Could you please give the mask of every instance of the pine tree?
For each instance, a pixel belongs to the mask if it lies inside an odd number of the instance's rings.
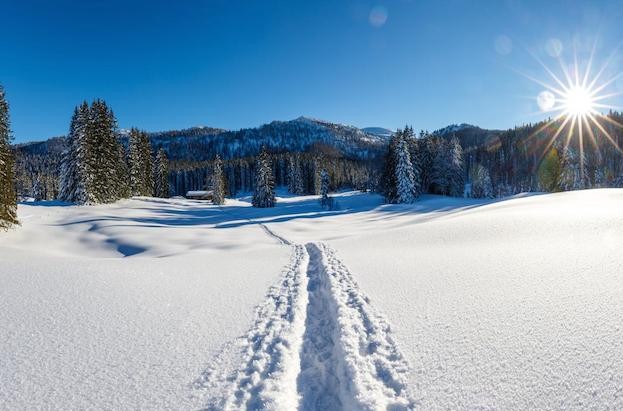
[[[332,199],[329,195],[329,191],[330,181],[328,172],[324,169],[322,169],[319,174],[320,174],[320,203],[323,208],[331,209],[333,203]]]
[[[169,178],[168,180],[169,173],[169,169],[168,160],[166,153],[164,149],[160,148],[157,153],[155,167],[155,196],[162,198],[170,198]]]
[[[0,86],[0,229],[7,229],[13,225],[19,224],[17,217],[17,208],[15,188],[14,169],[15,160],[13,151],[10,145],[11,139],[9,112],[9,106],[5,96],[5,92],[2,86]]]
[[[397,182],[396,176],[397,152],[399,142],[402,137],[402,130],[397,130],[395,134],[391,138],[389,143],[387,152],[385,156],[383,173],[381,181],[381,190],[385,198],[385,201],[389,203],[394,203],[398,201]]]
[[[400,203],[412,203],[415,199],[415,179],[413,171],[413,167],[411,162],[408,144],[405,134],[401,134],[397,143],[396,156],[396,164],[395,168],[397,188],[396,186],[397,200]]]
[[[274,207],[276,200],[274,190],[274,178],[272,170],[272,166],[269,155],[264,146],[256,161],[255,180],[255,188],[252,201],[252,206],[260,208]]]
[[[463,150],[457,138],[455,136],[450,143],[450,153],[449,188],[449,196],[462,197],[464,193],[464,188],[465,184],[464,179],[464,171]]]
[[[430,177],[430,181],[433,193],[445,195],[449,194],[451,162],[450,159],[450,152],[448,145],[444,139],[436,138],[434,145],[434,152]]]
[[[305,193],[303,182],[300,157],[298,154],[293,154],[289,156],[288,173],[288,189],[291,194],[301,195]]]
[[[132,127],[129,134],[129,140],[128,144],[129,148],[129,167],[130,183],[132,195],[137,196],[143,195],[143,191],[144,175],[143,177],[144,169],[142,163],[140,144],[140,131]]]
[[[213,191],[213,203],[219,205],[225,204],[225,193],[223,173],[223,166],[222,161],[219,155],[217,155],[214,162],[213,167],[213,172],[211,178],[210,186]]]
[[[587,180],[588,174],[586,161],[583,155],[577,155],[575,151],[570,147],[564,147],[561,151],[561,156],[560,160],[561,164],[560,187],[563,191],[577,190],[585,188],[588,184]]]
[[[313,181],[313,194],[318,195],[322,193],[322,171],[327,171],[325,170],[321,170],[320,165],[320,160],[317,156],[314,160]]]
[[[73,202],[83,205],[87,200],[86,173],[87,169],[86,160],[88,156],[87,149],[86,132],[86,128],[90,118],[90,109],[87,103],[84,101],[81,105],[76,107],[71,120],[69,133],[66,142],[66,147],[63,153],[61,162],[60,189],[59,197],[62,201]]]
[[[473,168],[470,173],[471,180],[471,196],[474,198],[493,198],[493,190],[490,175],[487,169],[481,165],[477,163]]]
[[[130,179],[130,183],[132,190],[132,195],[141,196],[152,196],[154,193],[154,178],[152,152],[151,145],[148,134],[134,128],[130,130],[129,145]]]
[[[151,143],[148,136],[146,132],[141,132],[140,138],[140,142],[141,156],[144,170],[143,171],[144,180],[143,185],[143,195],[148,196],[154,196],[154,170],[153,157]]]
[[[122,144],[117,144],[118,153],[117,157],[116,180],[117,187],[116,192],[116,198],[128,198],[132,196],[131,187],[129,181],[129,169],[127,161],[127,157],[125,149]],[[149,176],[149,180],[153,181],[152,176]]]

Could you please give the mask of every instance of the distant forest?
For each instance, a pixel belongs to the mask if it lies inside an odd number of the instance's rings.
[[[387,180],[387,167],[395,167],[396,153],[391,153],[392,141],[404,139],[409,152],[409,167],[414,178],[412,190],[415,198],[422,193],[478,197],[502,197],[522,192],[541,191],[551,192],[600,187],[623,187],[623,127],[623,116],[617,112],[611,112],[600,118],[600,125],[583,130],[581,143],[577,129],[570,130],[568,125],[560,129],[563,120],[524,125],[507,130],[488,130],[466,124],[452,126],[432,132],[421,131],[416,134],[410,126],[391,136],[371,134],[357,128],[303,117],[290,121],[277,121],[255,128],[232,131],[204,127],[145,134],[150,141],[153,158],[161,150],[168,158],[168,178],[171,195],[184,195],[187,191],[207,188],[216,155],[221,156],[226,193],[231,196],[252,190],[254,169],[257,155],[263,146],[269,151],[276,185],[290,186],[293,171],[301,180],[296,189],[301,194],[312,194],[318,191],[317,179],[321,169],[328,171],[331,190],[346,188],[377,191],[384,194],[390,203],[398,201],[390,186],[399,182]],[[16,145],[16,190],[19,198],[59,199],[60,163],[68,142],[65,137],[56,137],[43,142]],[[129,150],[129,132],[116,130],[117,139],[125,151]]]

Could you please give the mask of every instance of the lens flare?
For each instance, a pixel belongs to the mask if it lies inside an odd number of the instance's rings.
[[[598,146],[596,138],[602,137],[606,139],[623,155],[623,151],[619,146],[604,124],[623,128],[623,126],[608,115],[604,115],[601,111],[610,110],[619,108],[605,103],[610,99],[616,96],[623,95],[623,89],[612,92],[605,91],[610,87],[614,87],[616,81],[623,77],[623,72],[604,80],[607,67],[615,56],[614,51],[600,69],[594,72],[593,67],[596,44],[594,44],[589,58],[586,64],[580,67],[577,56],[574,52],[572,64],[568,64],[564,61],[562,53],[563,49],[562,43],[556,39],[550,39],[546,45],[546,51],[551,57],[556,59],[560,68],[561,75],[558,75],[537,56],[532,54],[550,78],[550,82],[541,80],[532,76],[520,73],[541,86],[545,89],[535,98],[542,113],[552,113],[556,115],[547,121],[530,136],[531,139],[550,127],[556,127],[552,137],[548,140],[544,150],[540,157],[542,159],[561,135],[564,140],[564,148],[568,147],[573,138],[577,138],[577,142],[580,152],[580,162],[584,161],[584,143],[585,136],[594,147]],[[581,171],[583,174],[584,168],[582,163]]]

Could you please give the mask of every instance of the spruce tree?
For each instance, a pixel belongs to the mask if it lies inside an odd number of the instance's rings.
[[[116,197],[119,198],[128,198],[132,196],[131,187],[129,181],[129,169],[127,161],[127,157],[125,149],[122,144],[118,143],[117,146],[118,151],[117,160],[116,178],[117,182]],[[153,182],[153,177],[149,175],[149,180]]]
[[[154,195],[154,169],[152,151],[151,143],[148,134],[145,132],[141,132],[140,139],[141,159],[142,157],[144,170],[143,171],[144,179],[143,190],[145,196],[150,196]]]
[[[322,169],[319,174],[320,174],[320,203],[322,207],[327,208],[332,208],[332,200],[329,196],[329,189],[330,181],[328,172],[324,169]]]
[[[225,192],[223,173],[223,166],[222,161],[219,155],[217,155],[214,162],[213,167],[213,173],[212,173],[210,186],[213,191],[213,203],[217,205],[222,205],[225,201]]]
[[[155,196],[162,198],[170,198],[169,178],[168,180],[169,173],[169,169],[168,160],[166,153],[163,148],[160,148],[157,153],[155,167]]]
[[[152,196],[154,193],[154,175],[151,143],[148,136],[145,132],[132,128],[130,132],[129,145],[130,181],[133,196]]]
[[[434,151],[430,179],[431,186],[434,193],[445,195],[449,194],[451,169],[450,152],[448,145],[445,140],[441,138],[437,138],[434,143]]]
[[[128,157],[129,161],[129,177],[132,196],[139,196],[143,195],[144,173],[144,168],[142,163],[140,143],[140,131],[133,127],[130,131],[128,145],[129,149],[129,153]]]
[[[391,137],[385,157],[383,173],[381,181],[381,190],[387,203],[394,203],[398,201],[397,184],[396,176],[397,176],[396,170],[397,158],[397,149],[402,136],[402,130],[397,130],[395,134]]]
[[[489,172],[485,167],[480,164],[476,164],[472,169],[470,173],[471,183],[471,197],[476,198],[493,198],[493,189],[491,180]]]
[[[2,86],[0,86],[0,229],[7,229],[13,225],[19,224],[17,217],[17,208],[15,188],[14,166],[15,160],[13,151],[10,144],[11,140],[9,113],[9,106],[5,96],[5,92]]]
[[[450,161],[449,178],[449,196],[462,197],[464,193],[465,186],[464,177],[464,171],[463,150],[457,138],[455,136],[450,143],[449,152]]]
[[[70,127],[66,142],[65,150],[62,155],[61,166],[59,199],[63,201],[72,202],[82,204],[86,202],[86,160],[87,156],[86,129],[90,116],[90,110],[87,103],[83,102],[81,105],[76,107],[70,123]]]
[[[274,190],[274,178],[272,170],[272,166],[269,155],[264,146],[256,161],[255,178],[255,188],[252,200],[252,204],[254,207],[263,208],[274,207],[276,202]]]
[[[408,144],[404,132],[399,138],[396,149],[396,164],[395,169],[396,177],[396,185],[397,202],[402,203],[412,203],[415,199],[415,179],[413,171],[413,167],[411,162]]]

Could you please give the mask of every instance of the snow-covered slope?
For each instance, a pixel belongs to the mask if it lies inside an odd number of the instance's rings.
[[[366,133],[378,136],[387,139],[389,139],[394,133],[393,131],[385,128],[379,127],[366,127],[361,129],[363,130],[361,131],[367,132]]]
[[[134,199],[109,206],[79,207],[46,204],[20,205],[21,229],[0,234],[0,330],[0,404],[8,409],[38,408],[191,409],[340,409],[619,409],[623,407],[623,332],[620,321],[623,310],[623,190],[608,189],[510,198],[498,202],[426,196],[413,205],[384,205],[377,195],[352,192],[337,194],[338,211],[322,211],[315,197],[280,197],[277,208],[262,210],[250,208],[247,197],[229,201],[223,208],[185,200]]]

